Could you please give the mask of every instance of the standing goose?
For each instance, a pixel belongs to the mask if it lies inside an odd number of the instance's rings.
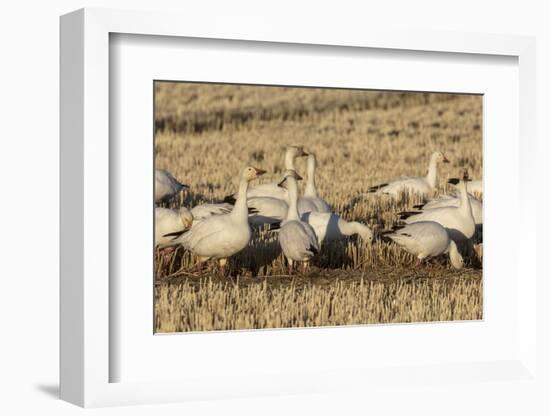
[[[315,183],[315,172],[317,163],[315,154],[309,153],[307,160],[307,179],[305,191],[302,200],[307,201],[312,204],[315,208],[314,212],[330,213],[331,211],[330,207],[327,202],[320,198],[318,195]]]
[[[298,189],[296,177],[290,170],[281,183],[287,188],[289,195],[289,205],[287,215],[281,226],[279,233],[279,242],[283,252],[288,261],[289,273],[292,273],[294,262],[303,262],[304,271],[308,269],[310,259],[319,252],[319,247],[315,233],[312,227],[308,224],[300,220],[298,213]]]
[[[420,265],[423,260],[443,254],[448,253],[451,265],[457,269],[461,269],[464,263],[463,259],[458,250],[455,242],[451,239],[443,226],[436,222],[430,221],[422,221],[408,225],[389,234],[384,235],[418,258],[417,265]]]
[[[433,221],[438,223],[445,227],[451,239],[457,243],[462,243],[472,238],[475,232],[475,225],[470,202],[468,195],[466,183],[468,180],[468,172],[464,169],[462,180],[459,185],[461,194],[460,201],[458,206],[452,206],[435,208],[417,213],[406,213],[402,217],[407,224],[411,224],[426,221]]]
[[[248,198],[257,197],[268,197],[280,199],[287,201],[288,193],[286,189],[277,186],[277,183],[265,183],[250,187],[247,193]],[[295,158],[300,157],[307,156],[307,153],[305,153],[302,146],[291,145],[287,147],[285,153],[285,170],[295,170]],[[238,195],[236,194],[225,197],[224,202],[233,203]]]
[[[193,216],[187,208],[183,207],[177,210],[173,210],[167,208],[155,207],[155,245],[159,248],[165,248],[175,245],[172,241],[174,238],[166,235],[178,232],[183,232],[190,228],[193,222]]]
[[[235,205],[230,213],[211,216],[194,223],[192,228],[174,239],[174,243],[179,243],[199,257],[199,270],[202,263],[210,259],[217,259],[223,275],[228,258],[244,249],[249,243],[251,236],[251,231],[248,221],[248,211],[246,195],[250,181],[265,173],[265,171],[252,167],[247,167],[242,171]]]
[[[437,184],[437,164],[441,162],[445,163],[449,163],[449,161],[443,153],[439,151],[432,153],[430,160],[427,176],[423,177],[405,177],[397,179],[391,182],[370,187],[368,192],[375,192],[383,194],[388,194],[393,197],[397,197],[404,191],[425,195],[431,193],[435,188]]]
[[[188,186],[181,183],[171,174],[168,171],[159,169],[155,169],[155,202],[167,202],[181,191],[188,188]]]

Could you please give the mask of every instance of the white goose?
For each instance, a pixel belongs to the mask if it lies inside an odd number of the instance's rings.
[[[436,199],[431,200],[424,204],[413,205],[414,207],[422,211],[428,211],[435,208],[450,207],[458,207],[461,201],[460,197],[447,195],[443,195]],[[483,203],[470,194],[468,196],[472,210],[472,214],[476,225],[480,225],[483,224]],[[468,183],[468,190],[470,190],[470,183]]]
[[[319,212],[309,212],[301,215],[301,220],[309,224],[315,232],[319,246],[320,248],[323,241],[330,241],[339,240],[345,237],[358,234],[365,243],[370,243],[373,238],[373,234],[369,227],[359,222],[352,221],[352,222],[347,221],[333,213]]]
[[[315,154],[309,153],[307,160],[307,180],[304,194],[301,199],[303,200],[302,204],[309,203],[316,208],[311,211],[317,212],[330,213],[331,209],[328,203],[319,197],[317,191],[315,183],[315,173],[317,162]],[[300,205],[298,209],[300,210]]]
[[[433,221],[438,223],[445,227],[451,239],[457,243],[462,243],[472,238],[475,232],[475,224],[469,197],[467,191],[466,183],[468,179],[467,169],[463,171],[463,179],[459,185],[461,193],[460,198],[460,202],[458,206],[452,206],[436,208],[415,213],[406,213],[403,218],[407,224],[426,221]]]
[[[155,207],[155,245],[159,248],[166,248],[174,245],[172,241],[174,237],[167,236],[165,235],[177,232],[182,232],[190,228],[193,222],[193,216],[187,208],[183,207],[177,210],[173,210],[167,208]]]
[[[464,264],[463,259],[458,250],[456,244],[449,236],[445,228],[437,222],[429,221],[422,221],[413,224],[407,225],[403,228],[394,231],[386,236],[402,247],[408,252],[416,256],[418,260],[417,265],[420,265],[423,260],[443,254],[448,253],[451,265],[457,269],[461,269]]]
[[[248,205],[251,210],[255,212],[250,215],[250,222],[255,225],[271,224],[283,221],[287,216],[289,205],[290,194],[283,199],[268,197],[253,197],[248,199]],[[297,207],[299,215],[309,212],[316,211],[317,207],[314,200],[310,198],[305,198],[299,197],[297,203]],[[286,192],[290,192],[282,186],[287,177],[291,176],[297,181],[303,179],[293,170],[286,170],[282,180],[276,185]]]
[[[294,262],[303,262],[304,271],[308,268],[309,262],[314,255],[318,253],[319,247],[315,233],[312,227],[299,219],[298,212],[297,202],[298,198],[298,188],[296,176],[288,173],[282,183],[286,186],[289,193],[289,206],[287,215],[285,219],[282,223],[279,232],[279,242],[283,252],[288,261],[289,272],[292,273]]]
[[[286,201],[288,198],[288,193],[286,189],[278,186],[278,183],[265,183],[250,187],[247,193],[248,198],[257,197],[267,197],[281,199]],[[295,170],[295,159],[298,157],[307,156],[307,153],[305,153],[302,146],[291,145],[287,147],[285,153],[285,170]],[[237,194],[233,194],[225,198],[225,202],[233,203],[236,198]]]
[[[433,153],[430,160],[427,176],[423,177],[405,177],[397,179],[391,182],[370,187],[368,192],[375,192],[383,194],[388,194],[393,197],[397,197],[404,191],[425,195],[433,191],[437,185],[437,164],[440,162],[449,163],[449,161],[442,152],[438,151]]]
[[[174,242],[181,244],[199,257],[199,270],[202,263],[210,259],[218,259],[222,273],[226,272],[225,267],[228,258],[244,249],[250,241],[251,232],[248,220],[248,211],[246,195],[250,181],[266,172],[252,167],[247,167],[242,171],[235,205],[230,213],[210,216],[193,224],[192,229],[175,238]]]
[[[167,202],[173,197],[181,191],[188,188],[188,186],[181,183],[170,173],[168,171],[159,169],[155,169],[155,202]]]

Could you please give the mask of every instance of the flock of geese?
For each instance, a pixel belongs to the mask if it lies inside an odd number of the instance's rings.
[[[242,171],[237,192],[226,197],[223,202],[198,205],[190,209],[183,207],[176,209],[155,207],[155,244],[158,249],[168,253],[181,246],[198,256],[198,271],[202,269],[203,263],[211,259],[217,260],[223,275],[229,258],[244,249],[250,242],[255,227],[268,225],[272,231],[277,232],[279,244],[288,263],[289,273],[293,272],[295,265],[301,263],[304,272],[308,269],[310,262],[320,251],[323,243],[357,234],[367,244],[373,240],[373,231],[365,224],[354,221],[347,221],[332,211],[330,205],[318,195],[315,183],[316,159],[314,153],[306,153],[302,146],[287,146],[285,153],[285,171],[280,181],[253,186],[249,183],[264,174],[264,170],[249,166]],[[481,226],[483,221],[482,202],[467,191],[483,194],[482,181],[471,182],[467,170],[463,169],[459,179],[453,178],[448,181],[458,188],[458,193],[447,195],[414,206],[415,210],[400,213],[401,224],[379,234],[385,239],[391,240],[416,257],[419,265],[426,259],[447,254],[451,265],[458,269],[463,267],[464,261],[459,248],[470,246],[477,226]],[[405,192],[427,196],[437,188],[437,167],[439,163],[450,163],[444,154],[438,151],[431,156],[427,175],[422,177],[403,177],[369,188],[368,192],[395,198]],[[168,171],[156,169],[155,199],[158,204],[166,203],[188,187],[177,180]],[[296,171],[295,164],[296,158],[307,157],[307,173],[305,191],[299,196],[298,181],[303,180]]]

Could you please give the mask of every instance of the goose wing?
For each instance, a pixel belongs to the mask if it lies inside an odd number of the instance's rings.
[[[447,233],[443,227],[439,224],[434,222],[420,222],[408,225],[386,236],[391,239],[411,253],[422,258],[436,256],[444,252],[447,248],[449,244],[449,238]]]
[[[230,213],[234,207],[228,203],[212,203],[210,204],[201,204],[196,206],[191,209],[191,211],[193,218],[198,220],[207,218],[213,215],[218,215]]]
[[[312,228],[306,224],[300,221],[291,221],[283,223],[279,232],[279,240],[284,253],[288,257],[297,261],[308,259],[317,254],[319,250],[317,240],[314,232]]]

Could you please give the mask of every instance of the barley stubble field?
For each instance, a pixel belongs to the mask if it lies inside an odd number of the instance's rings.
[[[266,170],[266,174],[251,184],[279,181],[284,173],[284,150],[287,145],[299,144],[317,156],[316,186],[319,193],[342,218],[366,223],[374,232],[374,240],[369,245],[356,236],[340,241],[324,243],[309,272],[288,274],[276,233],[265,228],[255,232],[247,248],[230,259],[226,276],[221,276],[214,261],[208,264],[208,269],[199,273],[194,270],[196,258],[180,246],[170,258],[155,252],[155,332],[171,332],[298,327],[482,319],[482,242],[474,245],[478,260],[459,270],[453,269],[446,258],[430,260],[426,265],[415,267],[415,258],[395,244],[379,238],[379,234],[397,224],[399,212],[409,210],[424,199],[420,196],[403,194],[398,200],[366,192],[370,186],[401,176],[426,175],[430,155],[435,151],[443,151],[450,163],[438,166],[438,187],[431,197],[453,191],[446,179],[458,176],[460,168],[467,168],[471,178],[482,179],[482,97],[469,95],[186,83],[161,82],[155,82],[155,166],[170,172],[191,189],[181,193],[170,205],[192,207],[200,203],[220,201],[237,190],[239,173],[247,164]],[[296,171],[305,178],[305,158],[297,158]]]

